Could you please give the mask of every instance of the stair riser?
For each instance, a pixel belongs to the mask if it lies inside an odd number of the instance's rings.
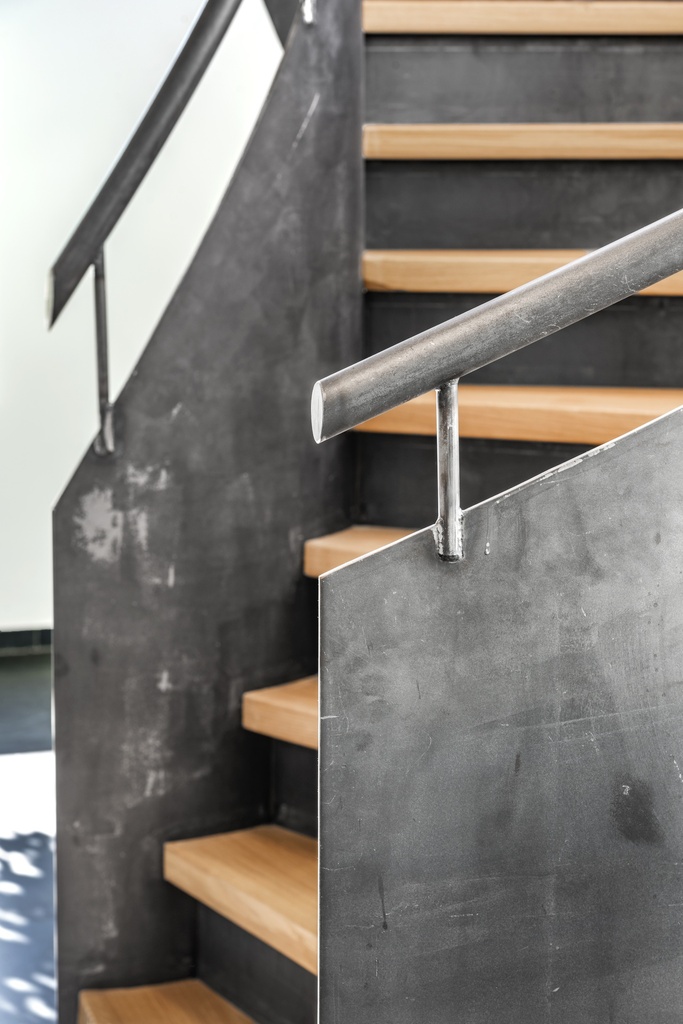
[[[551,248],[595,248],[674,211],[683,204],[683,163],[666,161],[601,162],[597,161],[460,162],[368,162],[366,172],[366,248]]]
[[[277,825],[317,838],[317,751],[281,741],[272,740],[272,772],[274,801],[273,820]]]
[[[599,313],[537,344],[526,348],[467,377],[467,383],[540,384],[645,387],[683,387],[683,299],[633,298]],[[367,354],[371,354],[468,310],[486,300],[487,296],[368,293],[365,298],[365,341]]]
[[[266,1024],[316,1024],[316,978],[283,955],[206,907],[199,905],[197,909],[197,976],[216,991],[242,1008],[259,1022]]]
[[[436,520],[436,451],[434,438],[363,434],[357,436],[359,464],[358,481],[358,521],[398,527],[425,527]],[[461,479],[463,506],[468,507],[576,456],[585,450],[585,446],[466,440],[461,441]]]
[[[366,120],[370,122],[410,122],[645,121],[683,120],[683,96],[680,89],[680,68],[683,57],[683,38],[631,40],[608,38],[583,39],[477,38],[457,38],[380,36],[366,39]]]

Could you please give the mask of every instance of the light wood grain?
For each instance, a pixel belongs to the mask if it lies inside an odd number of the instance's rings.
[[[364,158],[376,160],[595,160],[677,160],[683,158],[683,124],[671,123],[544,124],[366,124],[363,133]]]
[[[404,529],[376,526],[353,526],[344,530],[307,541],[304,546],[304,575],[314,578],[360,556],[369,553],[405,537],[414,531]]]
[[[164,850],[164,878],[314,974],[317,970],[317,843],[312,839],[275,826],[268,825],[241,831],[166,844]]]
[[[365,0],[363,7],[363,25],[365,33],[386,34],[573,35],[605,35],[626,36],[679,35],[683,33],[683,3],[671,0],[555,0]]]
[[[367,250],[363,257],[363,275],[366,288],[370,291],[400,291],[430,293],[500,294],[554,270],[586,254],[587,250],[444,250]],[[683,296],[683,273],[678,273],[644,290],[641,294],[656,296]],[[512,3],[517,0],[505,0]]]
[[[318,748],[318,676],[312,676],[289,683],[244,693],[242,705],[242,726],[248,730],[313,749]]]
[[[461,437],[597,445],[613,439],[683,404],[683,389],[485,385],[461,385],[459,392],[459,416]],[[357,430],[377,433],[434,435],[436,423],[435,394],[429,393],[363,424]]]
[[[80,993],[78,1024],[254,1024],[252,1019],[221,998],[199,980],[191,979],[174,983],[125,989],[86,991]]]

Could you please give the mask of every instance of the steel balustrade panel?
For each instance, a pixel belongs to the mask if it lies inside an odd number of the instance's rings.
[[[242,692],[314,673],[317,653],[315,588],[301,574],[303,539],[347,526],[353,476],[350,441],[326,450],[311,446],[307,398],[316,376],[360,357],[361,160],[360,155],[360,5],[339,0],[321,5],[315,27],[298,20],[268,99],[239,167],[185,276],[116,404],[117,454],[102,460],[88,450],[55,510],[55,742],[57,766],[57,870],[60,1024],[76,1024],[76,991],[174,980],[195,974],[258,1020],[281,1024],[314,1024],[315,980],[286,958],[197,910],[197,903],[161,879],[164,841],[243,828],[272,818],[303,831],[315,831],[314,762],[281,745],[272,768],[267,739],[241,729]]]
[[[439,561],[430,528],[321,578],[321,1024],[498,1024],[503,1021],[552,1024],[668,1024],[683,1017],[683,412],[678,411],[465,512],[465,561],[450,565]]]

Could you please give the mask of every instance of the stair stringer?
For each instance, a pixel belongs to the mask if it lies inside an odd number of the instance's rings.
[[[192,975],[195,962],[195,904],[162,880],[162,844],[167,840],[246,827],[270,818],[269,741],[240,729],[241,693],[316,671],[315,588],[300,576],[303,539],[346,524],[351,491],[350,441],[315,449],[309,429],[309,394],[314,380],[360,357],[361,148],[360,141],[361,32],[359,4],[334,0],[319,5],[316,25],[296,24],[273,88],[240,166],[187,272],[115,407],[117,454],[109,459],[88,452],[60,499],[54,514],[55,622],[54,653],[58,820],[58,919],[60,1024],[74,1024],[77,990],[164,982]],[[271,1008],[255,962],[251,978],[237,977],[232,998],[246,1008],[255,988],[263,1017],[287,1021],[287,1005]]]

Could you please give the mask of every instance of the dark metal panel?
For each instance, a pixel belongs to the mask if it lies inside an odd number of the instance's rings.
[[[663,387],[683,387],[683,299],[647,297],[626,300],[554,335],[477,371],[468,378],[468,383],[488,383]],[[365,297],[365,353],[372,354],[455,316],[487,300],[486,296],[367,293]]]
[[[315,378],[359,357],[361,208],[359,4],[344,1],[321,4],[316,27],[296,27],[264,113],[231,187],[176,294],[116,406],[117,455],[103,460],[88,452],[55,512],[55,690],[58,817],[60,1024],[74,1024],[77,989],[163,981],[194,971],[194,904],[160,879],[163,840],[241,827],[269,818],[271,806],[269,741],[240,730],[240,699],[245,689],[281,682],[307,673],[316,659],[315,588],[301,576],[303,540],[347,524],[350,499],[350,442],[316,451],[310,439],[309,394]]]
[[[434,438],[396,435],[375,435],[363,433],[357,435],[357,501],[355,521],[390,526],[421,528],[436,521],[436,444]],[[460,463],[462,498],[465,507],[487,499],[577,456],[586,450],[586,446],[471,439],[462,439],[460,443]]]
[[[607,38],[413,37],[369,36],[366,42],[366,120],[377,122],[560,122],[679,121],[683,118],[683,96],[681,92],[681,64],[683,44],[680,38],[621,39]]]
[[[367,163],[367,248],[597,248],[683,206],[683,165],[672,161],[616,162],[552,162],[373,162]]]
[[[451,565],[439,561],[430,529],[322,578],[321,914],[321,1024],[392,1024],[523,1021],[527,1024],[672,1024],[683,1016],[683,696],[681,691],[683,534],[681,530],[683,413],[680,409],[643,429],[465,514],[465,561]]]
[[[261,1024],[316,1024],[317,981],[314,976],[275,950],[207,908],[200,906],[198,910],[197,974],[202,980]]]

